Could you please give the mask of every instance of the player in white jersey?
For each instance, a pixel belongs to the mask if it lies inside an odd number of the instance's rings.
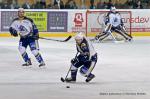
[[[95,66],[97,61],[97,54],[89,40],[87,40],[87,38],[81,33],[80,33],[76,35],[75,38],[77,51],[77,55],[71,60],[71,77],[69,78],[64,79],[67,81],[65,82],[69,82],[76,81],[76,79],[78,68],[80,68],[80,73],[84,76],[86,77],[86,82],[88,82],[92,80],[95,76],[95,75],[91,73]]]
[[[40,63],[39,67],[44,66],[45,66],[45,64],[41,55],[39,52],[38,40],[39,36],[38,30],[32,19],[28,18],[25,15],[24,17],[24,13],[25,13],[23,8],[19,8],[18,13],[18,18],[15,18],[12,23],[9,29],[9,30],[11,34],[12,35],[16,37],[19,35],[20,35],[19,47],[18,48],[25,62],[26,63],[22,65],[25,66],[27,66],[32,65],[31,60],[28,56],[27,51],[26,53],[26,49],[29,45],[31,52],[32,50],[32,54],[34,54],[34,55],[39,63]]]
[[[111,7],[110,11],[105,17],[105,21],[104,19],[105,23],[106,27],[105,27],[104,31],[96,36],[95,39],[101,41],[110,35],[113,35],[111,34],[113,31],[121,35],[125,38],[126,41],[131,41],[132,40],[132,36],[127,33],[124,26],[120,13],[115,10],[117,9],[113,6],[114,7]]]

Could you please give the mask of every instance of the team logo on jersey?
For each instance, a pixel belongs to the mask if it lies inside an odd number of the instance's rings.
[[[82,27],[82,23],[84,22],[82,13],[76,13],[75,16],[74,20],[75,24],[75,27]]]
[[[19,31],[24,32],[28,32],[28,31],[22,24],[21,26],[20,24]]]

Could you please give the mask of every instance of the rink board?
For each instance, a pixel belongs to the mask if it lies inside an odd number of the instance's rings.
[[[87,35],[91,36],[95,36],[96,32],[97,34],[98,32],[91,31],[93,33],[89,33],[90,31],[88,31],[87,30],[87,24],[91,24],[89,23],[87,23],[87,20],[88,18],[86,13],[90,10],[50,10],[43,9],[45,10],[40,9],[36,10],[30,9],[31,10],[26,10],[26,16],[32,18],[37,26],[39,30],[41,36],[48,37],[65,37],[69,35],[74,35],[74,33],[79,32],[77,31],[88,33],[88,34]],[[149,9],[139,10],[140,9],[132,10],[126,9],[122,10],[120,9],[117,11],[131,11],[132,17],[132,18],[125,17],[127,18],[125,19],[127,22],[130,21],[131,25],[132,36],[150,36],[150,20],[149,15],[148,15],[150,11]],[[0,37],[7,37],[11,36],[8,33],[9,27],[12,21],[17,15],[17,10],[11,9],[4,10],[0,9]],[[96,17],[91,20],[95,22],[96,23],[92,23],[92,26],[93,25],[98,28],[99,26],[99,20],[97,20],[98,16],[94,16]],[[101,8],[100,11],[109,11],[107,10],[103,10]],[[99,10],[91,10],[89,11],[99,11]]]
[[[70,35],[74,36],[76,34],[74,33],[51,33],[43,32],[45,33],[40,33],[40,36],[45,37],[66,37]],[[131,34],[133,35],[131,36],[150,36],[150,32],[135,32]],[[12,36],[8,33],[0,33],[0,37],[10,37]],[[91,33],[87,34],[88,36],[92,37],[96,35],[96,33]]]

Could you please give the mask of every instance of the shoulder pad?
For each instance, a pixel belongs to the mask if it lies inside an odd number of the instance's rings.
[[[13,19],[12,23],[13,22],[17,20],[19,20],[19,18],[17,18]]]
[[[118,12],[116,12],[116,14],[121,14]]]
[[[86,45],[87,44],[83,43],[82,42],[81,47],[85,47]]]
[[[25,17],[23,18],[27,20],[28,20],[33,23],[33,20],[31,18]]]

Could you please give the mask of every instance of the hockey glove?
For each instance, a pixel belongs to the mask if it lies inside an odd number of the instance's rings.
[[[10,26],[9,31],[11,34],[12,35],[15,37],[19,36],[18,35],[17,31],[13,28],[11,27]]]
[[[39,34],[35,35],[32,37],[36,40],[37,40],[39,39],[39,35],[37,35]]]
[[[72,65],[74,65],[79,62],[77,58],[73,58],[71,61]]]
[[[91,61],[97,61],[97,53],[91,57]]]

